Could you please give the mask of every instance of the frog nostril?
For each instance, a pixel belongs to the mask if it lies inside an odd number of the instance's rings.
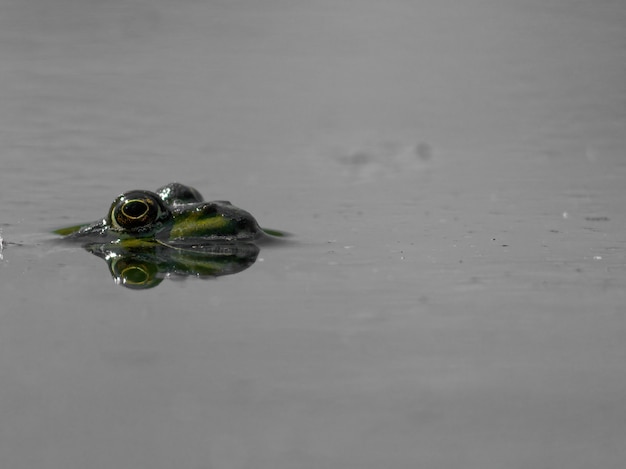
[[[218,209],[217,210],[217,205],[213,203],[204,203],[196,208],[195,211],[204,215],[213,215],[217,213]]]

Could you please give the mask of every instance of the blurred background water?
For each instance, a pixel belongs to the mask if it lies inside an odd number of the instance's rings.
[[[626,121],[626,4],[618,0],[471,1],[275,0],[0,0],[0,225],[4,247],[0,264],[0,462],[10,468],[401,468],[622,468],[626,460],[625,229]],[[212,280],[167,280],[150,291],[131,291],[114,284],[103,261],[80,249],[55,244],[52,228],[102,218],[114,196],[129,189],[155,189],[174,179],[197,187],[207,199],[227,199],[254,214],[262,224],[295,234],[284,246],[263,247],[256,263],[244,272]]]

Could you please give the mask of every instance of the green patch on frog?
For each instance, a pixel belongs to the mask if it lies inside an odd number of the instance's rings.
[[[64,236],[64,240],[78,242],[88,251],[106,261],[116,283],[135,289],[155,287],[167,276],[184,276],[213,277],[236,273],[246,269],[255,262],[259,251],[257,244],[283,238],[287,234],[280,231],[261,228],[252,215],[226,201],[205,202],[197,189],[178,183],[170,183],[160,188],[155,192],[139,190],[130,191],[118,196],[112,204],[105,218],[88,224],[75,225],[55,230],[54,233]]]

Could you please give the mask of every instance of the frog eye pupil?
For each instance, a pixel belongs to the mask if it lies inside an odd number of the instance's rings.
[[[144,216],[149,212],[150,208],[146,202],[142,200],[132,200],[123,205],[121,209],[123,215],[130,219],[138,219]]]
[[[132,199],[124,201],[114,212],[115,223],[121,228],[127,230],[141,230],[147,227],[151,224],[155,222],[159,214],[159,209],[156,203],[151,199]]]

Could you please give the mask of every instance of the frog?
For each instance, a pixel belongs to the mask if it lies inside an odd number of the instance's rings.
[[[261,228],[255,218],[248,212],[235,206],[227,200],[205,201],[199,191],[192,187],[178,182],[172,182],[159,188],[154,192],[146,190],[132,190],[121,194],[113,202],[104,218],[91,223],[75,225],[58,229],[53,231],[68,240],[80,242],[84,245],[99,244],[114,244],[130,248],[157,244],[172,247],[185,247],[218,242],[255,242],[283,237],[285,233],[275,230]]]
[[[180,278],[189,277],[212,278],[239,273],[255,263],[260,248],[256,245],[288,236],[285,232],[260,227],[255,218],[248,212],[224,200],[206,202],[196,188],[173,181],[159,188],[154,192],[146,190],[132,190],[119,195],[112,203],[105,218],[90,223],[75,225],[54,230],[56,234],[63,236],[63,241],[79,242],[85,250],[106,261],[110,272],[116,284],[135,290],[153,288],[158,285],[166,278]]]

